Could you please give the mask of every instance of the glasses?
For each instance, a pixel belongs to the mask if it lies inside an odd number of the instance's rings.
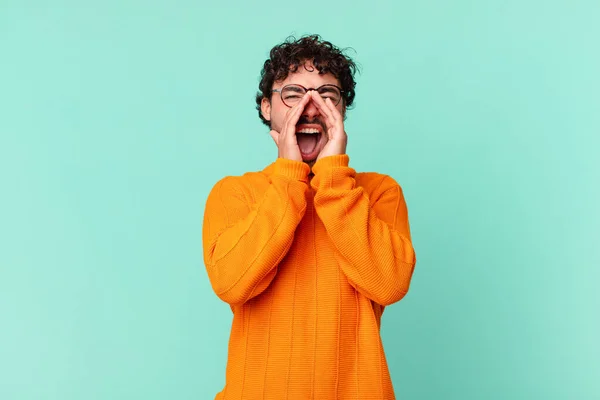
[[[306,88],[301,85],[295,84],[290,84],[278,89],[274,89],[271,91],[280,93],[282,102],[288,107],[292,107],[297,104],[308,91],[313,90],[317,91],[324,100],[328,98],[330,99],[334,106],[337,106],[341,100],[343,91],[340,87],[332,84],[323,85],[317,88]]]

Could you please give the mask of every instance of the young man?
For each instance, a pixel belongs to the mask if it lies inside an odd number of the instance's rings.
[[[295,40],[291,39],[273,48],[261,74],[257,103],[260,119],[271,128],[270,134],[278,148],[278,158],[263,170],[224,178],[213,187],[206,204],[203,231],[204,259],[211,284],[217,295],[231,306],[233,313],[225,387],[215,399],[394,399],[394,393],[380,336],[380,324],[384,307],[401,300],[408,290],[416,259],[411,242],[406,204],[400,187],[390,176],[374,173],[358,173],[348,165],[347,138],[343,123],[346,109],[353,102],[355,64],[336,47],[315,35]]]

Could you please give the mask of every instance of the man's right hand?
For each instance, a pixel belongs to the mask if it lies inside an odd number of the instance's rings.
[[[278,146],[278,157],[298,161],[303,161],[301,153],[297,142],[296,131],[296,125],[311,97],[308,91],[299,102],[294,107],[290,108],[286,114],[281,132],[271,129],[270,134]]]

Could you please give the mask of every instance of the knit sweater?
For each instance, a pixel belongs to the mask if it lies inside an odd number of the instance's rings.
[[[376,173],[358,173],[350,167],[348,155],[323,157],[314,164],[312,174],[308,165],[302,162],[279,158],[261,171],[223,178],[212,189],[207,200],[202,234],[205,265],[213,290],[224,301],[230,304],[233,318],[229,344],[225,386],[215,399],[299,399],[333,400],[338,399],[395,399],[380,335],[380,325],[384,307],[400,300],[407,293],[416,260],[411,241],[407,210],[401,187],[389,176]]]

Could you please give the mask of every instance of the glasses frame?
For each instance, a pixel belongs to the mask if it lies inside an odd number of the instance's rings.
[[[336,106],[339,104],[342,99],[345,92],[342,88],[334,84],[325,84],[320,86],[316,88],[307,88],[302,85],[298,84],[289,84],[277,89],[272,89],[272,92],[277,93],[279,93],[282,103],[289,108],[290,108],[294,107],[289,105],[283,100],[282,93],[285,88],[289,86],[295,86],[303,88],[306,92],[313,90],[311,91],[319,91],[321,88],[326,87],[334,87],[339,90],[340,94],[339,100],[333,105]]]

